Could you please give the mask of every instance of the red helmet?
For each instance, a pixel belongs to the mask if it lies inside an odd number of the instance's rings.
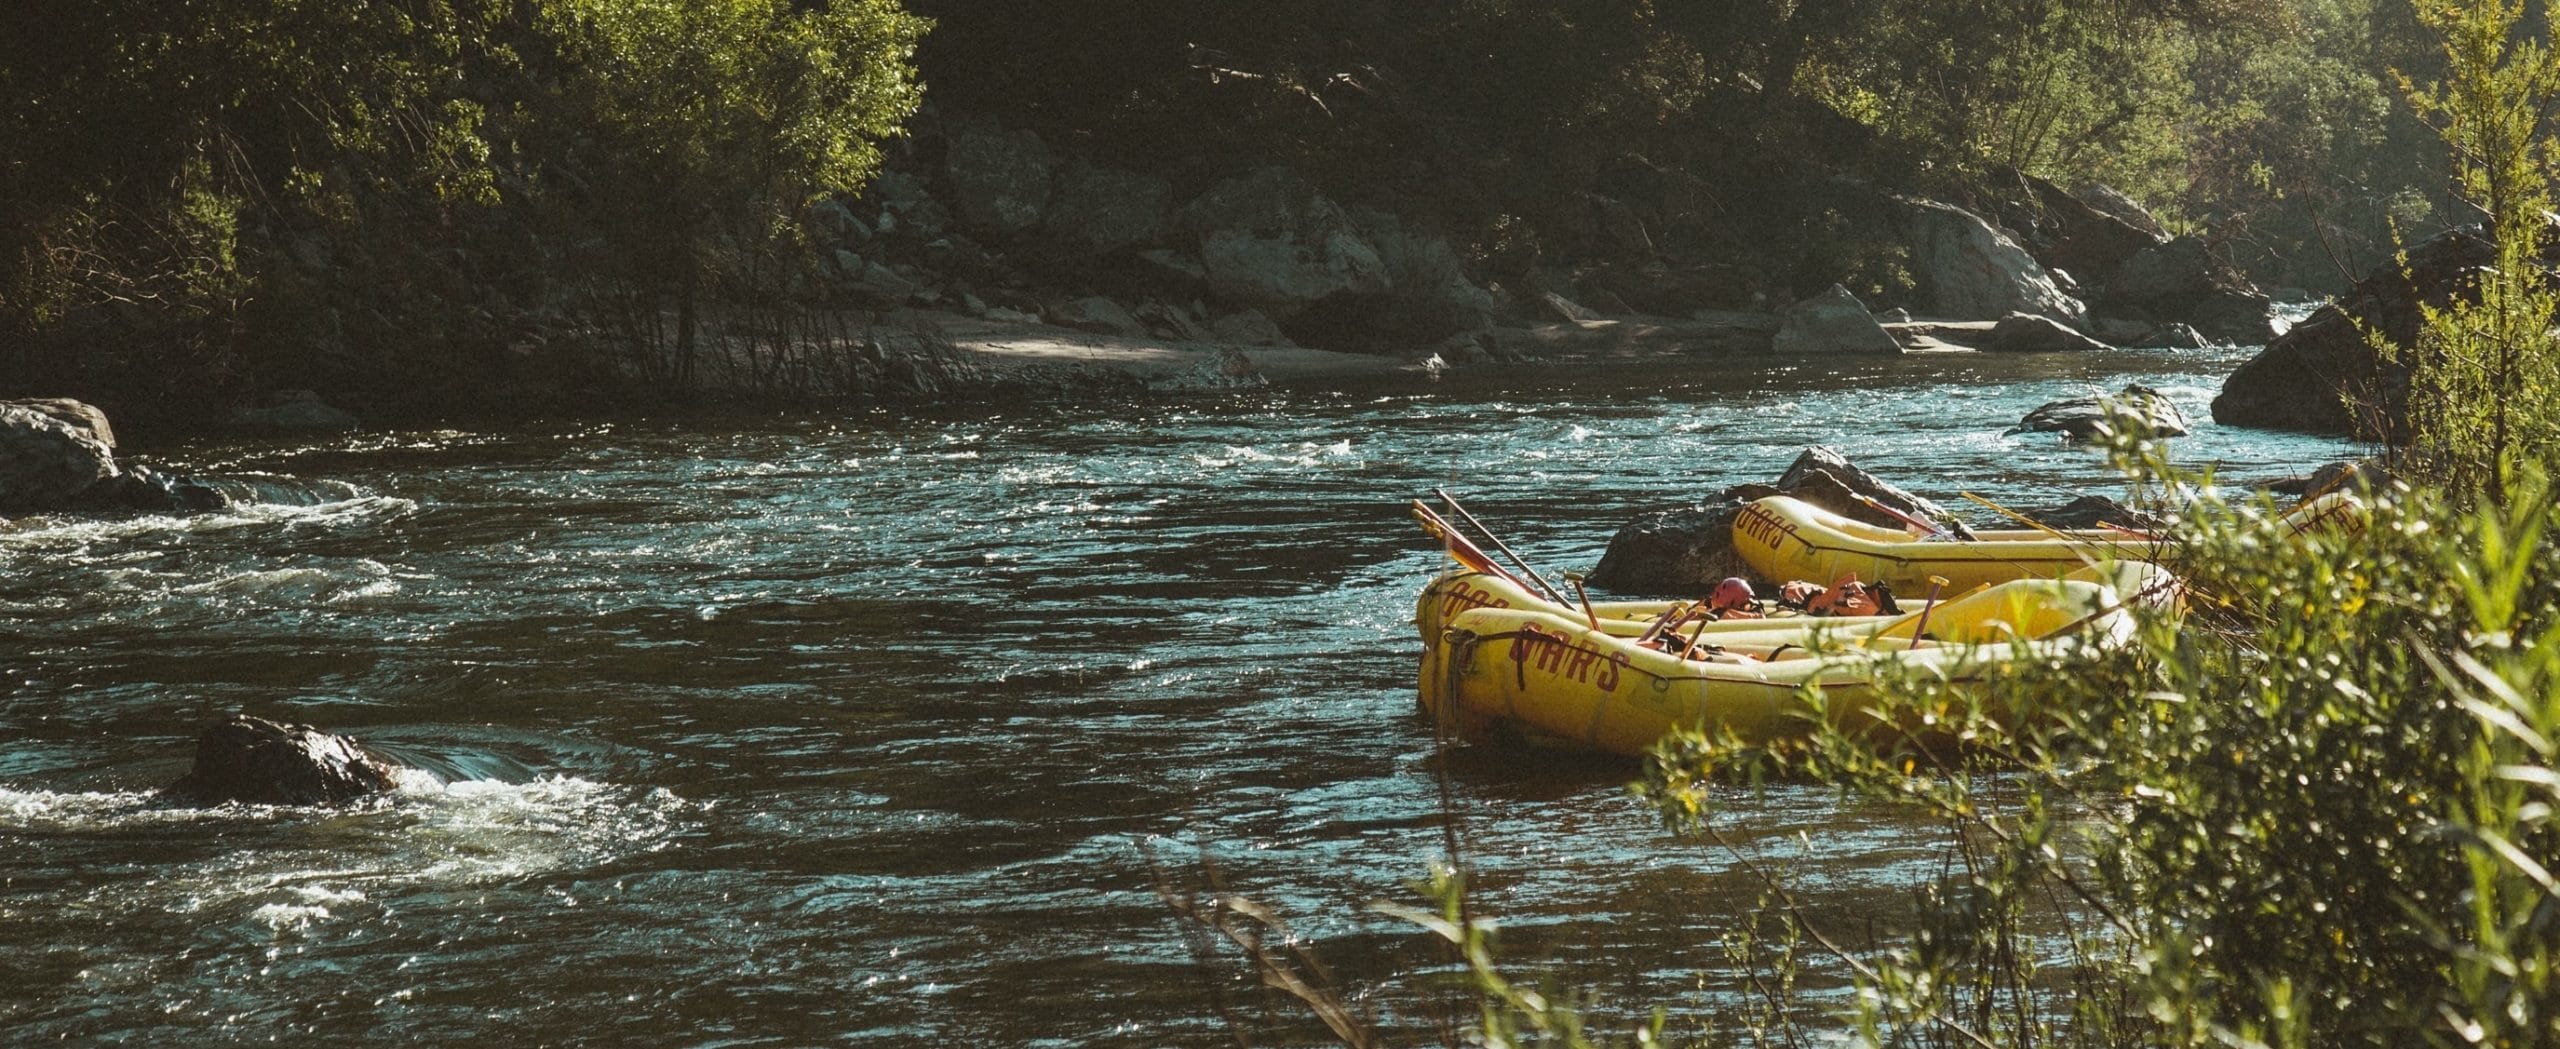
[[[1728,577],[1719,582],[1712,595],[1711,603],[1713,608],[1723,610],[1748,608],[1756,601],[1756,596],[1750,584],[1744,579],[1737,577]]]

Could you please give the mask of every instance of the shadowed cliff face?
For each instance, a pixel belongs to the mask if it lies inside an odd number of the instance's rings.
[[[339,805],[386,793],[397,787],[392,767],[350,738],[328,734],[307,725],[287,725],[243,714],[212,726],[199,736],[195,765],[188,774],[162,791],[162,800],[180,805],[205,806],[232,803],[283,805]]]

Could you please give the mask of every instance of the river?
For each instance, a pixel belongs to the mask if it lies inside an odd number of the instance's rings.
[[[1443,957],[1412,925],[1372,912],[1442,856],[1443,769],[1483,910],[1502,919],[1505,959],[1598,996],[1595,1013],[1620,1020],[1667,1003],[1677,1031],[1733,1006],[1735,985],[1718,948],[1761,890],[1726,851],[1667,839],[1623,788],[1630,769],[1479,749],[1440,758],[1413,704],[1412,598],[1443,560],[1404,514],[1403,500],[1444,485],[1544,569],[1590,568],[1623,520],[1781,470],[1805,444],[1825,444],[1921,493],[2047,505],[2072,492],[2121,490],[2096,453],[1999,432],[2039,402],[2138,380],[2166,389],[2200,425],[2177,455],[2244,481],[2295,473],[2353,451],[2337,442],[2213,427],[2205,403],[2245,350],[2004,357],[1973,355],[1737,366],[1701,361],[1087,407],[572,424],[291,441],[223,439],[153,450],[156,464],[228,478],[261,501],[199,518],[0,524],[0,929],[0,1026],[12,1044],[330,1042],[525,1045],[1227,1044],[1220,998],[1264,1041],[1320,1041],[1313,1019],[1257,991],[1228,958],[1204,969],[1152,890],[1155,870],[1197,881],[1207,857],[1231,887],[1279,911],[1352,999],[1405,1044],[1436,1038]],[[354,734],[419,769],[393,803],[347,811],[150,809],[148,790],[181,774],[202,726],[239,709]],[[1805,786],[1733,796],[1732,834],[1847,924],[1889,919],[1942,858],[1930,827]]]

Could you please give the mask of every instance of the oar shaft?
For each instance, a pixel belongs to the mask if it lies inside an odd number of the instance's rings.
[[[1942,576],[1930,576],[1931,588],[1907,649],[1916,649],[1923,638],[1928,620],[1938,602],[1939,595],[1949,581]]]
[[[1531,566],[1496,534],[1462,506],[1457,499],[1443,489],[1434,487],[1433,491],[1456,513],[1473,527],[1524,572],[1534,582],[1560,603],[1564,603],[1564,596],[1561,590],[1548,582]]]
[[[1928,535],[1942,535],[1946,532],[1944,528],[1917,516],[1910,514],[1865,494],[1852,492],[1852,498],[1864,505],[1895,518],[1910,526],[1922,529]]]
[[[1505,579],[1526,589],[1528,585],[1495,562],[1454,526],[1419,500],[1409,500],[1409,509],[1428,534],[1440,541],[1449,555],[1469,570]],[[1558,604],[1564,603],[1559,595]]]

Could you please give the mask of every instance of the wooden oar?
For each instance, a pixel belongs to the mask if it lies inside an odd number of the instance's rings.
[[[1544,579],[1540,574],[1493,532],[1460,504],[1458,500],[1443,489],[1435,487],[1433,491],[1456,513],[1471,525],[1505,555],[1542,589],[1557,601],[1563,604],[1563,595],[1558,589]]]
[[[1861,504],[1899,520],[1907,525],[1923,530],[1924,534],[1931,536],[1948,535],[1947,530],[1927,520],[1905,512],[1863,493],[1851,492],[1851,497]]]
[[[1662,636],[1665,631],[1674,629],[1685,620],[1684,613],[1689,609],[1685,604],[1676,601],[1653,621],[1643,633],[1637,638],[1635,643],[1640,646],[1649,644]],[[1702,598],[1701,605],[1705,604]]]
[[[1569,572],[1564,575],[1565,580],[1573,589],[1585,614],[1589,628],[1596,633],[1601,630],[1594,610],[1583,587],[1583,575]]]
[[[1949,582],[1945,577],[1934,575],[1929,577],[1931,588],[1907,649],[1916,649],[1922,639],[1929,616],[1933,612],[1939,593]]]
[[[1525,589],[1528,585],[1496,563],[1478,547],[1420,500],[1410,500],[1410,510],[1427,533],[1439,540],[1450,557],[1469,570],[1507,580]]]

